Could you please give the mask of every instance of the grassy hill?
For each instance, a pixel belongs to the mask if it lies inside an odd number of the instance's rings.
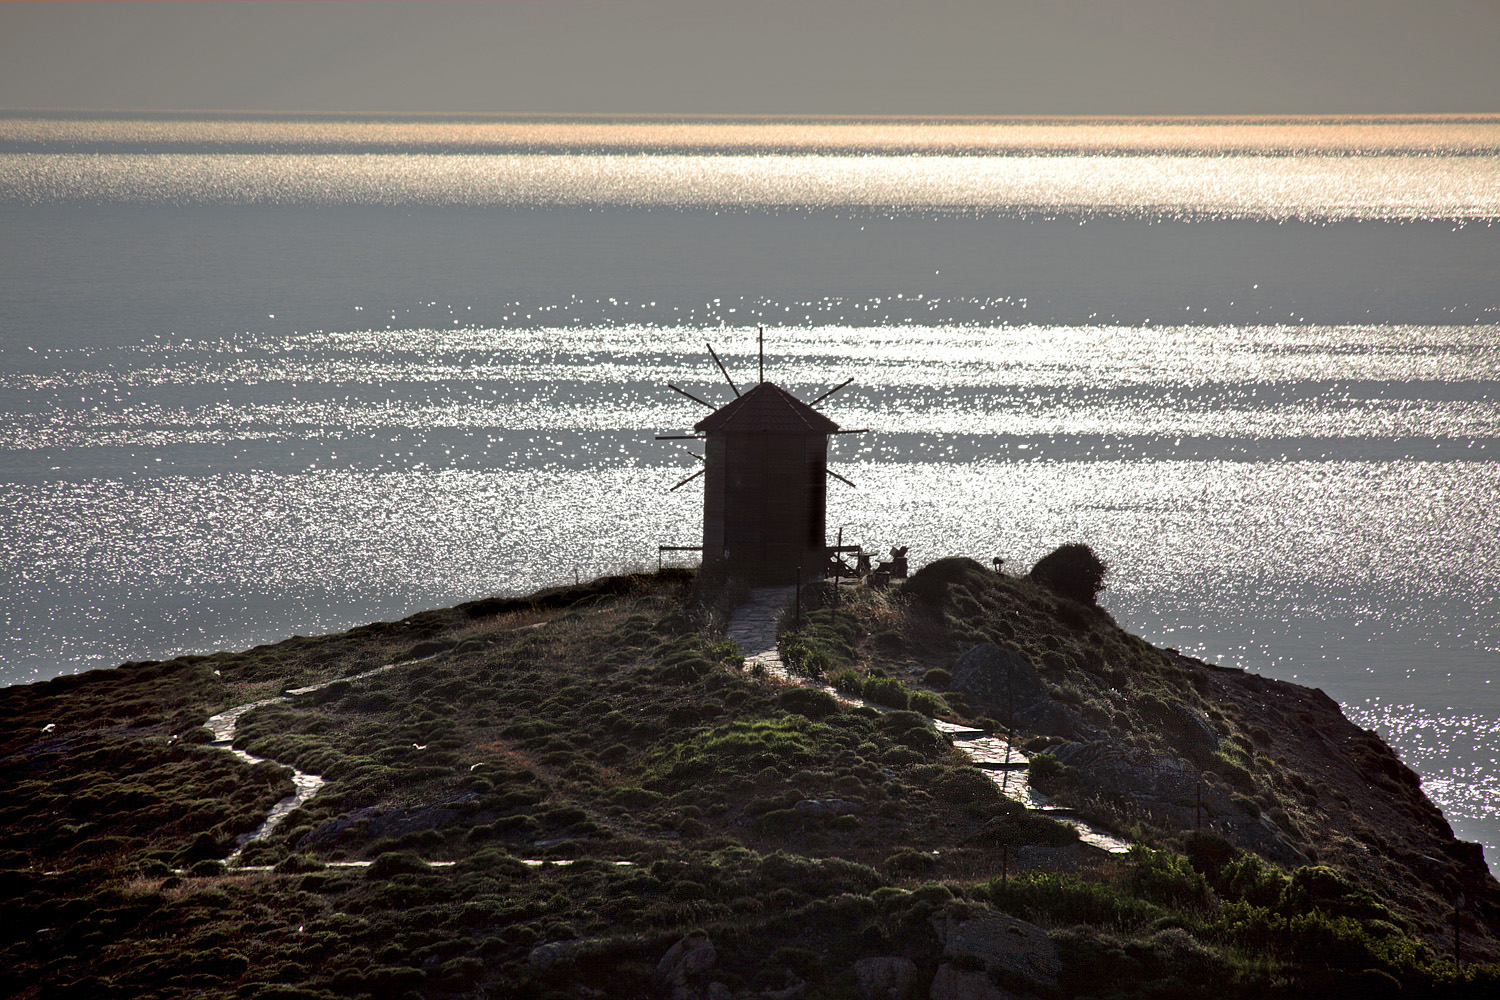
[[[4,690],[0,712],[0,889],[9,901],[0,939],[19,996],[351,997],[858,996],[874,968],[909,969],[912,997],[983,988],[1036,997],[1287,996],[1310,989],[1371,995],[1493,996],[1500,894],[1475,846],[1458,843],[1413,776],[1375,735],[1352,726],[1322,693],[1182,658],[1121,631],[1101,609],[965,560],[941,560],[893,591],[810,589],[800,630],[783,644],[805,668],[903,712],[841,706],[831,697],[757,676],[720,637],[739,588],[670,570],[468,605],[245,651],[138,664]],[[1090,849],[1068,828],[1013,804],[927,723],[922,711],[1012,732],[1033,754],[1032,785],[1142,845],[1126,857]],[[322,791],[226,869],[221,860],[292,786],[285,766],[243,763],[213,745],[203,722],[219,711],[331,678],[336,683],[247,712],[234,740],[246,752],[326,778]],[[1031,672],[1025,705],[955,686],[955,660],[985,642],[1020,655]],[[1454,899],[1459,893],[1463,965],[1452,961]]]

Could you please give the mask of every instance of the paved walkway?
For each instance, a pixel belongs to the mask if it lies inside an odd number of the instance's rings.
[[[998,785],[1005,796],[1077,829],[1081,841],[1111,853],[1126,853],[1132,844],[1053,804],[1045,796],[1030,788],[1027,777],[1029,756],[1000,736],[982,730],[932,718],[931,723]],[[866,706],[882,712],[892,711],[888,706],[852,697],[827,685],[792,675],[780,658],[776,643],[778,620],[795,596],[794,587],[753,588],[750,600],[735,610],[726,627],[726,638],[737,645],[748,666],[761,666],[767,674],[787,682],[822,688],[845,704]]]
[[[792,679],[781,659],[777,646],[777,628],[779,617],[795,597],[796,587],[782,586],[754,588],[749,601],[736,609],[726,627],[726,639],[737,645],[748,666],[761,665],[767,673],[782,679]]]

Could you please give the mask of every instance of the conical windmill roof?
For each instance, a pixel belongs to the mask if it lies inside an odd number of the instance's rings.
[[[788,392],[769,382],[763,382],[698,422],[694,430],[707,433],[828,434],[839,431],[837,424]]]

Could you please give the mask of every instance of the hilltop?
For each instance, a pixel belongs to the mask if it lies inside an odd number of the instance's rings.
[[[1376,734],[1354,727],[1322,692],[1186,658],[1123,632],[1103,609],[962,558],[935,562],[895,589],[813,587],[783,651],[804,670],[890,710],[852,706],[751,670],[722,638],[726,612],[746,597],[743,586],[670,570],[485,601],[240,652],[136,664],[7,689],[0,703],[0,884],[10,902],[0,943],[19,996],[404,997],[876,996],[877,980],[913,996],[1288,996],[1306,991],[1484,997],[1499,981],[1500,895],[1476,845],[1459,842],[1409,771]],[[1030,785],[1139,846],[1123,857],[1088,848],[1069,827],[1012,802],[928,723],[928,715],[1011,736],[1031,758]],[[226,869],[223,860],[293,786],[285,765],[325,778],[325,786]],[[204,722],[220,711],[330,681],[245,713],[234,745],[275,763],[246,764],[215,746]],[[1454,902],[1458,895],[1462,965],[1452,960]]]

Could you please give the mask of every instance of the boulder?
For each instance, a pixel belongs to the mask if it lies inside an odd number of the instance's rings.
[[[566,940],[545,943],[532,949],[528,954],[527,960],[528,964],[542,968],[548,968],[562,962],[571,960],[579,949],[580,944],[579,940]]]
[[[908,1000],[916,984],[917,968],[912,960],[902,957],[871,957],[858,960],[853,967],[858,991],[863,1000]]]
[[[1173,719],[1176,731],[1180,736],[1187,749],[1201,753],[1212,754],[1219,749],[1220,741],[1218,735],[1205,715],[1197,710],[1179,703],[1172,706]]]
[[[1054,700],[1037,701],[1026,710],[1015,713],[1013,721],[1021,729],[1040,734],[1071,739],[1097,733],[1096,729],[1088,725],[1080,714],[1070,707]]]
[[[1160,800],[1167,803],[1195,801],[1200,785],[1199,773],[1183,759],[1153,753],[1148,750],[1104,740],[1088,742],[1067,743],[1049,749],[1049,753],[1060,762],[1076,768],[1086,786],[1119,794]]]
[[[674,1000],[686,1000],[699,992],[695,988],[703,976],[716,962],[716,951],[708,935],[700,931],[695,931],[682,938],[665,953],[653,972],[651,981],[653,990],[657,995],[670,997]]]
[[[961,655],[952,667],[950,687],[992,706],[998,711],[1020,713],[1041,702],[1049,700],[1048,693],[1029,658],[1014,650],[1005,649],[989,643],[982,643],[971,648]]]
[[[808,987],[807,983],[791,975],[791,981],[789,985],[777,990],[765,990],[753,995],[759,1000],[798,1000],[806,994]]]
[[[931,923],[944,947],[944,955],[949,958],[971,957],[983,963],[986,973],[999,969],[1036,982],[1054,984],[1062,966],[1056,946],[1040,927],[998,911],[976,912],[950,909],[934,914]]]
[[[963,970],[951,964],[940,965],[929,989],[930,1000],[1009,1000],[1013,995],[1002,991],[983,973]]]

